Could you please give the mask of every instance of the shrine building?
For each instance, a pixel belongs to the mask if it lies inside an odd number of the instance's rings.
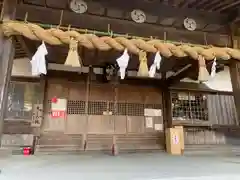
[[[13,151],[28,146],[32,148],[35,154],[46,153],[106,152],[112,154],[134,152],[164,152],[166,148],[166,129],[178,126],[183,127],[185,152],[205,151],[222,152],[240,148],[240,30],[240,0],[132,0],[128,1],[110,0],[0,0],[0,111],[0,149]]]

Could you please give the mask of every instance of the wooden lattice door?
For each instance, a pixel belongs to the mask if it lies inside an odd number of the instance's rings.
[[[164,145],[163,134],[163,119],[161,113],[157,115],[151,114],[147,116],[145,111],[150,110],[158,112],[162,109],[161,91],[153,88],[124,85],[109,83],[100,83],[93,81],[70,82],[63,80],[49,80],[48,85],[47,100],[45,106],[45,119],[42,128],[42,133],[40,139],[39,146],[56,150],[63,149],[68,151],[83,150],[89,151],[93,150],[110,152],[114,144],[120,151],[163,149]],[[54,96],[67,99],[67,117],[60,119],[53,119],[50,114],[51,106],[51,98]],[[151,119],[151,125],[145,123]]]

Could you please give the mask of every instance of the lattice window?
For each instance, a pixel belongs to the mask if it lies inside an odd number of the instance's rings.
[[[145,106],[144,104],[145,108],[154,109],[161,109],[162,107],[162,105],[160,104],[145,104]]]
[[[117,109],[115,109],[115,103],[113,102],[109,102],[109,103],[108,107],[109,105],[108,109],[111,113],[112,112],[113,115],[116,115],[117,111]]]
[[[116,115],[127,115],[127,107],[125,103],[118,103],[117,106],[117,110]]]
[[[103,115],[104,112],[112,112],[112,115],[139,116],[144,116],[144,108],[161,109],[161,105],[159,104],[148,104],[128,103],[116,103],[116,108],[114,102],[91,101],[90,102],[89,100],[88,107],[88,114],[91,115]],[[85,114],[85,110],[86,102],[84,101],[74,101],[72,100],[67,102],[67,113],[70,114]],[[51,100],[48,100],[48,108],[49,112],[47,113],[51,113]]]
[[[93,115],[102,115],[103,113],[103,112],[107,111],[107,102],[96,102],[90,101],[88,104],[88,114]]]
[[[126,115],[131,116],[144,116],[144,104],[130,103],[126,103],[126,107],[127,111],[126,110]]]
[[[70,100],[69,102],[68,100],[67,107],[67,113],[70,114],[85,114],[85,101],[76,101]]]
[[[171,94],[172,108],[172,112],[173,120],[178,120],[197,121],[208,121],[208,117],[207,100],[207,96],[203,94],[199,93],[185,92],[172,92]]]

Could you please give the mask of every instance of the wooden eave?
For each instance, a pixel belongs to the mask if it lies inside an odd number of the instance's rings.
[[[147,37],[151,36],[155,38],[164,39],[175,41],[207,45],[209,44],[222,47],[226,46],[231,47],[231,39],[229,35],[229,25],[233,19],[236,19],[236,13],[232,15],[232,11],[236,12],[236,5],[240,4],[239,0],[176,0],[160,0],[148,1],[130,0],[127,4],[117,0],[110,1],[108,0],[97,0],[87,1],[88,5],[88,11],[83,14],[77,14],[71,11],[69,7],[69,0],[20,0],[16,10],[16,18],[17,20],[57,25],[61,23],[61,25],[66,26],[70,25],[77,28],[83,28],[102,31],[106,31],[110,28],[113,32],[133,35]],[[89,65],[98,66],[110,63],[120,55],[113,52],[103,52],[87,50],[83,48],[80,52],[84,65]],[[23,37],[22,40],[16,39],[17,48],[16,57],[26,56],[30,57],[34,52],[39,44],[39,42],[33,42]],[[48,46],[49,52],[48,58],[49,62],[63,64],[67,54],[68,48],[64,46]],[[147,21],[143,24],[139,24],[135,23],[131,20],[130,13],[134,9],[142,9],[148,16]],[[174,58],[168,61],[168,65],[164,65],[164,71],[171,70],[176,71],[180,68],[188,65],[189,60],[178,61]],[[198,24],[197,30],[193,32],[186,31],[183,27],[183,20],[187,17],[194,18]],[[132,57],[133,60],[129,63],[129,69],[138,69],[138,57]],[[149,64],[151,64],[153,59],[149,58]],[[155,55],[150,54],[151,57]]]

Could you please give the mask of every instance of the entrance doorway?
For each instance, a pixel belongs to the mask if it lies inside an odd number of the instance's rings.
[[[101,83],[93,81],[88,82],[87,80],[76,82],[72,82],[62,79],[48,79],[45,109],[45,118],[41,130],[41,134],[38,146],[38,151],[99,151],[106,151],[111,152],[113,145],[120,152],[163,150],[165,146],[164,137],[164,131],[162,107],[162,98],[160,90],[152,87],[121,84],[116,85],[108,83]],[[51,97],[63,98],[67,100],[67,116],[64,118],[51,118]]]

